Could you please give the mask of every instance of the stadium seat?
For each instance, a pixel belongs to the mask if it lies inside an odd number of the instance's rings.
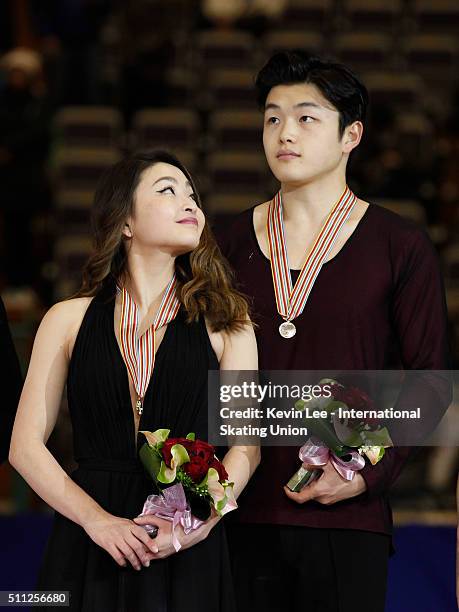
[[[123,129],[123,120],[120,112],[114,108],[108,107],[74,106],[76,107],[65,107],[57,111],[54,121],[54,125],[59,146],[94,147],[116,147],[122,145]]]
[[[214,149],[218,152],[222,152],[230,150],[237,151],[261,152],[262,146],[263,115],[260,111],[240,110],[217,110],[211,116],[209,122],[209,134]]]
[[[137,148],[160,147],[182,152],[187,151],[194,152],[198,149],[200,124],[199,117],[194,111],[178,108],[169,108],[167,109],[144,109],[137,112],[133,118],[133,138]]]

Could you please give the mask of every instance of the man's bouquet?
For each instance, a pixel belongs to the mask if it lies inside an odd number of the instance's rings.
[[[374,410],[374,403],[364,391],[356,387],[346,387],[331,379],[322,379],[319,383],[323,389],[327,387],[327,396],[315,397],[307,401],[299,400],[295,405],[296,410],[318,409],[327,415],[322,418],[308,418],[308,428],[313,434],[301,448],[299,452],[299,457],[303,464],[315,466],[317,469],[309,470],[302,466],[292,477],[286,485],[291,491],[298,492],[320,475],[322,467],[330,460],[339,474],[347,480],[352,480],[356,472],[365,466],[365,455],[373,466],[383,458],[386,448],[393,446],[388,430],[375,419],[368,416],[364,418],[342,418],[342,413],[348,411],[357,411],[362,414],[369,413]]]
[[[216,457],[214,447],[206,442],[195,438],[194,434],[190,433],[184,438],[169,438],[170,429],[159,429],[154,432],[141,431],[147,440],[139,451],[139,456],[146,470],[153,480],[159,493],[151,495],[146,500],[141,515],[153,514],[172,523],[173,544],[176,550],[180,550],[180,545],[174,529],[179,523],[186,534],[200,527],[210,516],[213,510],[221,516],[238,507],[233,492],[233,483],[228,482],[228,475],[224,466]],[[145,527],[152,537],[156,534],[154,525]]]

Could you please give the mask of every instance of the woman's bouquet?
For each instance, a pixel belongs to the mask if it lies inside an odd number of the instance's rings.
[[[320,475],[322,467],[330,460],[340,475],[347,480],[352,480],[356,472],[365,466],[365,455],[373,466],[383,458],[386,448],[393,446],[388,430],[379,423],[377,419],[367,417],[363,419],[340,418],[340,409],[360,411],[364,413],[374,411],[374,403],[364,391],[356,387],[346,387],[331,379],[323,379],[318,383],[323,387],[327,387],[327,397],[316,397],[307,401],[299,400],[295,405],[296,410],[317,409],[326,412],[327,417],[308,419],[308,428],[314,435],[300,448],[299,457],[303,464],[314,465],[318,469],[308,470],[302,466],[292,477],[286,485],[291,491],[298,492]]]
[[[175,533],[175,527],[180,524],[186,534],[200,527],[210,516],[213,510],[221,516],[238,507],[233,492],[233,483],[228,482],[228,475],[224,466],[216,457],[214,447],[206,442],[195,438],[194,434],[190,433],[184,438],[169,438],[170,429],[159,429],[154,432],[144,431],[139,432],[145,436],[146,442],[139,451],[139,456],[146,470],[152,478],[159,492],[148,497],[145,503],[141,515],[153,514],[172,523],[173,544],[176,550],[180,550],[180,544]],[[145,526],[152,536],[156,535],[154,526]]]

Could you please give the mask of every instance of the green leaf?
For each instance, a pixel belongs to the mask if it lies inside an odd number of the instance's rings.
[[[195,441],[195,434],[192,432],[187,434],[186,439],[193,441]]]
[[[348,410],[348,406],[343,402],[335,400],[331,400],[324,408],[326,410],[330,416],[332,412],[337,414],[338,412],[338,408],[340,408],[344,410]]]
[[[307,419],[308,426],[308,430],[328,447],[332,451],[339,457],[347,453],[345,446],[336,435],[333,427],[326,419]]]
[[[157,481],[157,477],[160,470],[161,462],[161,458],[157,451],[151,447],[150,447],[148,443],[144,443],[141,448],[139,452],[139,457],[146,470],[155,482]]]
[[[361,447],[360,446],[365,443],[359,432],[355,431],[351,431],[347,437],[342,440],[345,445],[355,448]]]

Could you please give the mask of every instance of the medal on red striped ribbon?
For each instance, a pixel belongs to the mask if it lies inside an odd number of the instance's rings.
[[[333,207],[329,214],[308,254],[294,287],[292,285],[285,238],[282,199],[280,190],[270,203],[268,212],[267,229],[271,266],[277,309],[284,322],[279,325],[279,334],[286,339],[295,336],[296,328],[292,320],[299,316],[303,311],[317,277],[326,258],[357,201],[356,197],[347,186],[342,195]]]
[[[166,288],[159,308],[157,312],[153,323],[142,336],[138,338],[138,308],[134,301],[124,287],[120,290],[122,298],[119,334],[123,357],[130,377],[137,395],[136,408],[138,415],[142,414],[144,397],[153,371],[155,360],[155,331],[175,318],[180,307],[180,303],[176,295],[176,279],[175,274]]]

